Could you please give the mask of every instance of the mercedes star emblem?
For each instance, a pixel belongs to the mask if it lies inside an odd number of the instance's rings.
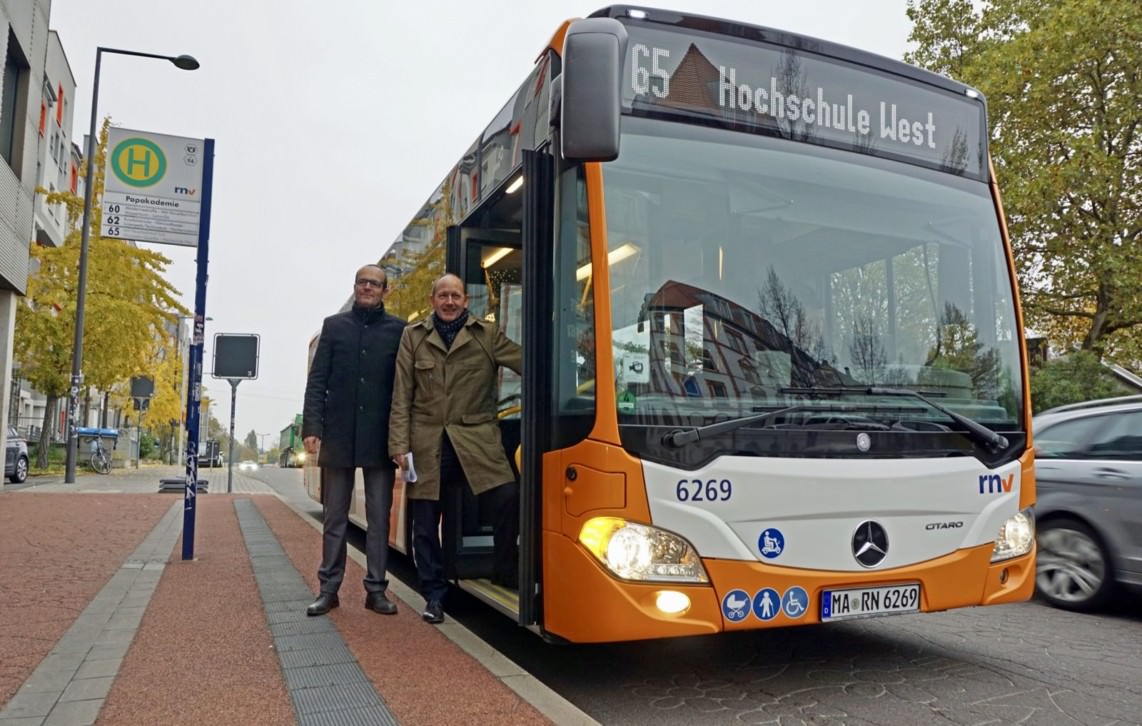
[[[886,556],[888,551],[888,539],[887,534],[882,525],[873,521],[864,521],[857,527],[852,539],[852,548],[853,554],[858,563],[864,567],[871,568],[880,564]]]

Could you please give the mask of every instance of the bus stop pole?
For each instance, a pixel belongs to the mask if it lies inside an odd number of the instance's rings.
[[[202,190],[197,252],[195,305],[192,342],[189,351],[189,383],[187,390],[185,473],[182,560],[194,559],[194,545],[198,465],[199,425],[206,312],[206,296],[207,270],[209,255],[209,234],[212,194],[212,183],[214,139],[204,139]]]

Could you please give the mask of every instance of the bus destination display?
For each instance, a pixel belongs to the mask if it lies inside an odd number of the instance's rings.
[[[630,34],[625,72],[624,111],[637,114],[687,116],[695,123],[715,121],[737,128],[755,129],[797,140],[905,160],[960,175],[984,179],[984,106],[981,101],[900,77],[802,51],[765,44],[716,39],[699,34],[684,35],[640,26],[627,26]]]

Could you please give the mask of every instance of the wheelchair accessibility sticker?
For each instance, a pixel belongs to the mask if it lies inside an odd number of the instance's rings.
[[[781,602],[782,609],[786,616],[792,619],[798,619],[804,615],[808,608],[809,602],[809,598],[806,591],[802,587],[794,586],[785,592]]]
[[[782,595],[772,588],[764,588],[756,593],[753,600],[753,613],[759,620],[768,621],[774,618],[781,611]]]
[[[784,549],[785,544],[783,534],[777,528],[767,528],[761,534],[758,541],[758,547],[761,555],[768,559],[774,559],[780,556]]]
[[[748,615],[750,611],[751,597],[744,591],[739,589],[735,589],[730,591],[724,596],[722,604],[722,610],[725,617],[728,621],[736,623],[745,619]]]

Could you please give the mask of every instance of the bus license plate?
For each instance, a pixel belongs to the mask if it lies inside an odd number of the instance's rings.
[[[824,591],[821,598],[821,622],[827,622],[851,618],[915,612],[919,610],[920,584],[903,585]]]

